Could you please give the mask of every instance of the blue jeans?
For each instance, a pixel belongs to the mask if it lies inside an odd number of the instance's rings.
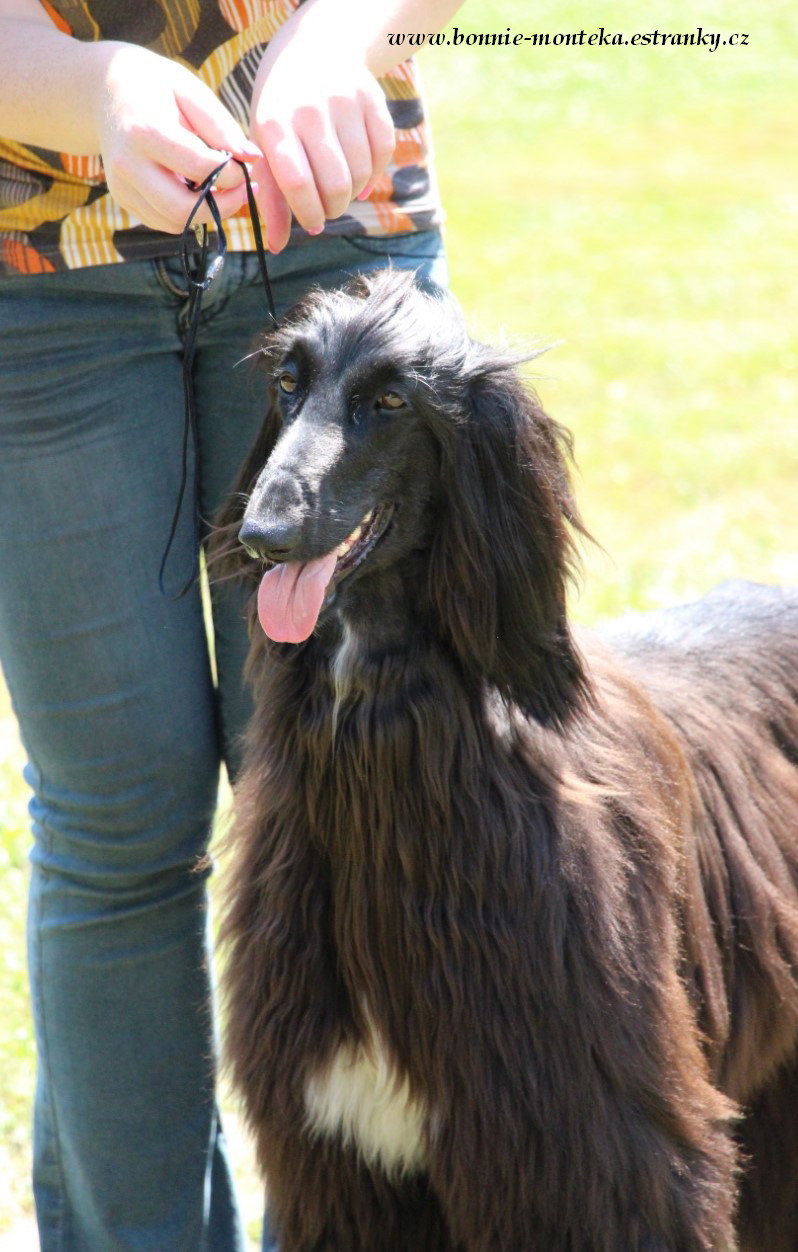
[[[0,655],[29,761],[33,839],[29,923],[29,959],[39,1064],[34,1123],[34,1190],[43,1252],[239,1252],[244,1246],[214,1094],[214,1036],[207,941],[206,871],[196,868],[207,844],[221,760],[235,773],[240,733],[250,707],[240,676],[247,645],[240,597],[214,591],[213,625],[217,678],[213,676],[198,589],[174,602],[159,594],[158,572],[178,488],[183,408],[181,361],[185,335],[186,288],[180,263],[166,259],[0,281]],[[199,508],[205,519],[217,508],[257,430],[263,409],[263,381],[244,359],[267,319],[254,256],[232,253],[204,300],[194,372],[199,435]],[[322,238],[269,259],[279,315],[313,283],[333,286],[348,275],[393,263],[445,285],[445,260],[437,231],[385,240]],[[179,585],[192,564],[196,536],[189,507],[182,516],[167,569],[167,586]]]

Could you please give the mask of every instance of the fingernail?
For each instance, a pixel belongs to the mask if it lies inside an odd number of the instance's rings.
[[[309,235],[313,236],[317,236],[323,233],[324,226],[321,226],[307,230]]]
[[[356,197],[357,201],[363,201],[367,200],[374,190],[374,183],[369,183]]]
[[[248,140],[244,140],[238,147],[240,154],[252,160],[258,160],[262,158],[262,153],[258,147],[252,142]]]

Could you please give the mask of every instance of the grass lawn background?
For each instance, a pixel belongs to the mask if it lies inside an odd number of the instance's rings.
[[[798,294],[798,127],[795,122],[798,21],[794,0],[698,5],[671,0],[653,7],[616,0],[601,10],[580,0],[566,3],[472,0],[455,21],[463,32],[565,32],[711,31],[748,33],[747,48],[541,47],[442,47],[423,53],[448,224],[452,282],[477,336],[558,345],[533,366],[543,403],[575,432],[578,492],[586,523],[604,548],[586,551],[584,585],[572,608],[579,621],[691,597],[729,576],[798,583],[795,513],[798,494]],[[24,973],[24,907],[27,843],[22,757],[6,696],[0,686],[0,1178],[0,1234],[28,1211],[28,1116],[34,1070]],[[257,1188],[242,1162],[242,1187],[253,1232],[258,1208]]]

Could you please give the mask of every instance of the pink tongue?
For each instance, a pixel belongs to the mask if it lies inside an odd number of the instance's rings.
[[[308,638],[315,628],[327,587],[334,572],[337,556],[334,551],[322,557],[303,563],[293,562],[277,565],[264,575],[258,591],[258,617],[264,631],[273,641],[298,643]]]

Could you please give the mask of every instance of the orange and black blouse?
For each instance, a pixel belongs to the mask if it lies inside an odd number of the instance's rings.
[[[148,228],[114,202],[108,191],[99,156],[75,156],[0,138],[0,275],[41,273],[175,253],[175,237]],[[211,88],[246,131],[253,84],[262,54],[273,34],[294,12],[302,0],[40,0],[53,23],[61,31],[83,41],[118,40],[140,45],[187,65]],[[380,79],[395,126],[397,142],[393,160],[366,202],[353,202],[344,216],[326,224],[327,233],[384,235],[423,229],[439,223],[442,216],[435,183],[422,93],[415,64],[408,60]],[[225,223],[230,249],[249,252],[255,247],[246,208]],[[294,222],[291,242],[303,241],[305,232]]]

